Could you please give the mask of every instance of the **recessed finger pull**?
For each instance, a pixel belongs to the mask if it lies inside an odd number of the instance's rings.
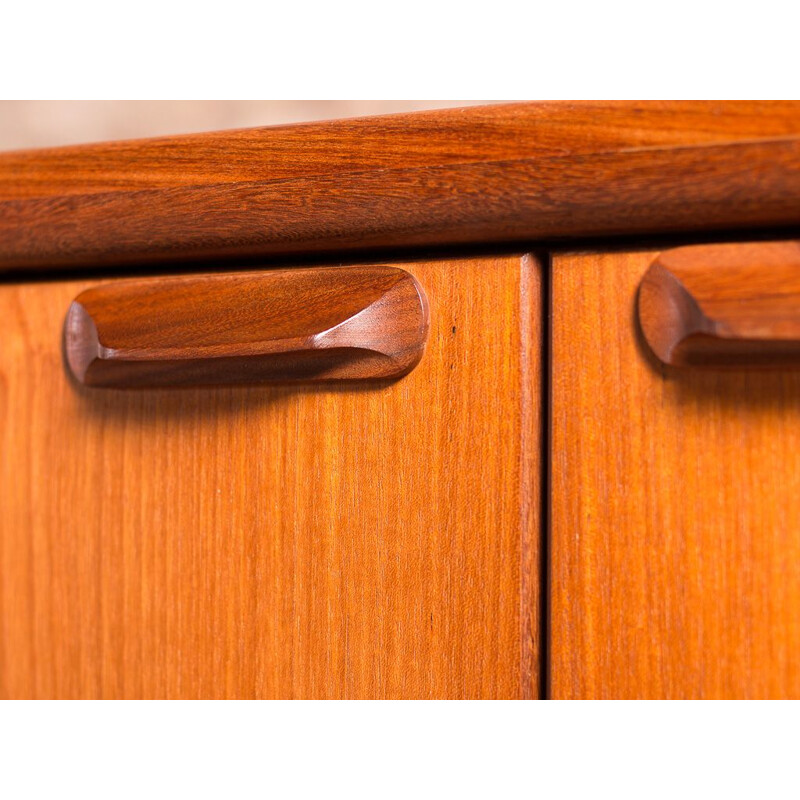
[[[64,329],[66,361],[76,380],[88,386],[125,388],[272,381],[393,380],[411,371],[423,354],[428,328],[428,309],[423,291],[412,275],[396,267],[358,267],[299,269],[117,281],[87,289],[75,299],[68,311]]]
[[[643,334],[654,354],[666,364],[679,367],[749,369],[782,368],[800,368],[800,241],[687,246],[662,252],[649,268],[641,283],[638,298],[638,315]]]

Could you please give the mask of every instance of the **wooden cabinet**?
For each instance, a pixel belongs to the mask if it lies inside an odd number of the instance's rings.
[[[99,280],[0,284],[0,487],[0,693],[3,697],[114,698],[304,697],[513,698],[538,695],[538,623],[540,270],[530,255],[403,263],[427,294],[431,324],[424,356],[412,373],[394,382],[119,390],[82,387],[69,378],[62,356],[62,325],[73,298]]]
[[[800,170],[800,103],[528,103],[0,155],[0,695],[7,697],[367,698],[800,697],[800,248]],[[409,273],[427,298],[427,336],[383,305],[379,317],[403,339],[387,351],[362,346],[359,289],[351,304],[348,335],[315,307],[322,294],[348,296],[329,276],[345,267],[371,275]],[[277,268],[316,279],[270,311],[277,330],[266,351],[253,337],[262,324],[258,276],[283,284]],[[222,305],[240,312],[222,342],[202,333]],[[365,351],[356,363],[314,361],[331,343]],[[256,354],[263,383],[240,385],[242,361]],[[350,382],[316,383],[323,372]]]
[[[749,370],[746,362],[720,369],[677,369],[661,364],[649,349],[636,322],[637,291],[658,251],[559,253],[553,258],[551,500],[551,611],[550,686],[554,698],[760,698],[800,696],[800,375],[797,369]],[[760,280],[751,271],[744,289],[757,292]]]

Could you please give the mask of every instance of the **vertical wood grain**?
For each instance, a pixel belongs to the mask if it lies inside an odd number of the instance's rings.
[[[539,270],[532,258],[504,257],[401,265],[421,281],[430,302],[431,331],[425,356],[412,374],[394,384],[316,388],[266,386],[144,391],[87,390],[68,383],[60,350],[62,318],[74,295],[97,281],[0,286],[0,487],[0,695],[4,697],[201,698],[340,697],[473,698],[536,696],[538,677],[538,584],[525,570],[538,561],[539,350]]]
[[[657,252],[570,253],[553,258],[552,380],[551,689],[555,698],[800,698],[800,434],[800,372],[767,373],[687,371],[664,367],[650,357],[633,320],[637,286]]]

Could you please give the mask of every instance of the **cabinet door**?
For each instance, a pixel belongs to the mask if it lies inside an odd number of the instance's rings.
[[[650,351],[637,321],[637,290],[658,251],[564,253],[554,256],[552,282],[552,508],[550,542],[552,624],[549,677],[554,698],[759,698],[800,696],[800,370],[785,368],[752,370],[732,362],[723,369],[699,365],[687,369],[663,365]],[[757,292],[766,265],[753,264],[747,279]]]
[[[539,269],[533,258],[504,256],[399,265],[415,276],[428,296],[430,328],[425,354],[412,373],[392,383],[224,386],[128,390],[81,387],[67,377],[62,358],[62,324],[73,297],[99,280],[0,284],[0,695],[9,698],[513,698],[538,694],[538,647]]]

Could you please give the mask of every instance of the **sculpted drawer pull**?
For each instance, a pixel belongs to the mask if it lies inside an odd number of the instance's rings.
[[[656,356],[666,364],[682,367],[760,368],[800,367],[800,241],[691,246],[665,251],[651,264],[640,285],[638,299],[638,316],[644,336]]]
[[[86,290],[75,299],[68,312],[64,328],[66,360],[75,379],[88,386],[124,388],[266,381],[308,381],[393,379],[410,372],[422,356],[429,324],[425,295],[414,277],[399,268],[367,267],[300,269],[116,281]]]

